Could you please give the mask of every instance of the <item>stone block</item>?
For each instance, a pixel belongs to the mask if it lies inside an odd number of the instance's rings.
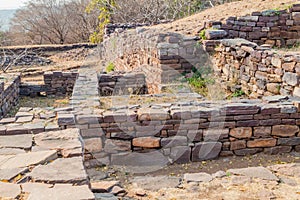
[[[274,146],[276,147],[266,148],[264,149],[264,153],[272,155],[274,155],[282,153],[287,153],[291,151],[292,149],[292,147],[290,146]]]
[[[299,127],[295,125],[275,125],[274,127],[273,125],[272,131],[272,135],[282,137],[288,137],[295,136],[298,132],[299,134]]]
[[[163,148],[167,148],[179,146],[187,146],[187,137],[183,136],[173,136],[175,137],[162,138],[161,141],[161,145]]]
[[[203,137],[204,141],[218,141],[223,139],[228,138],[229,130],[230,129],[215,129],[209,128],[211,129],[204,130],[203,133]]]
[[[236,150],[243,149],[247,147],[246,142],[245,140],[236,140],[238,141],[234,141],[230,143],[230,148],[231,152],[232,150]]]
[[[235,150],[234,153],[235,155],[240,156],[253,155],[255,154],[263,151],[263,148],[247,148],[245,149]]]
[[[255,139],[252,141],[248,141],[247,143],[247,147],[251,148],[264,147],[272,147],[276,146],[276,144],[277,140],[272,138],[265,138],[263,139]]]
[[[290,138],[279,138],[278,141],[278,145],[289,146],[293,146],[300,145],[300,137],[294,137]]]
[[[121,140],[117,140],[107,139],[105,142],[104,151],[108,153],[115,153],[122,152],[131,151],[131,141]]]
[[[231,129],[229,135],[236,138],[240,139],[245,138],[251,138],[252,134],[252,128],[250,127],[237,127],[239,128],[235,128]]]
[[[263,126],[261,127],[254,127],[253,132],[253,136],[256,137],[260,138],[261,136],[261,138],[270,137],[271,135],[271,126]]]
[[[174,163],[181,164],[188,163],[190,162],[191,152],[191,148],[187,146],[176,146],[178,147],[173,147],[171,148],[170,157]]]
[[[140,138],[135,138],[132,140],[132,144],[134,147],[151,148],[159,148],[160,146],[160,140],[161,140],[160,138],[152,137],[138,137]]]
[[[192,161],[194,162],[199,161],[208,160],[212,159],[217,158],[220,152],[222,147],[222,143],[218,142],[199,142],[201,143],[196,143],[192,150]]]
[[[287,73],[284,73],[282,80],[288,84],[288,85],[295,86],[299,84],[299,78],[298,74],[289,72],[285,72]]]
[[[73,114],[60,114],[59,112],[58,117],[58,124],[59,126],[70,125],[75,125],[75,118]]]

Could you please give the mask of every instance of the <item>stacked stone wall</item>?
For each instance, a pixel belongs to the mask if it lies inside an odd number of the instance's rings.
[[[99,74],[98,78],[99,82],[99,92],[100,96],[122,95],[138,94],[139,95],[143,94],[147,94],[147,88],[144,74],[142,73],[119,73],[111,72],[113,73],[103,74]]]
[[[145,75],[149,94],[150,93],[159,93],[162,84],[164,84],[176,81],[176,78],[180,76],[184,73],[190,73],[193,67],[198,68],[207,66],[211,66],[207,54],[199,43],[199,37],[188,37],[175,33],[160,33],[159,30],[141,28],[143,29],[132,30],[121,33],[115,33],[113,34],[101,44],[101,50],[100,54],[103,59],[105,59],[107,64],[114,63],[116,71],[126,72],[137,71],[143,72]]]
[[[2,75],[0,81],[0,118],[4,117],[15,105],[17,105],[19,97],[19,93],[20,77],[19,75]]]
[[[254,43],[241,39],[225,39],[220,41],[218,46],[215,50],[214,56],[216,73],[220,78],[224,88],[234,91],[234,87],[240,85],[243,91],[245,92],[253,98],[260,98],[264,96],[275,95],[281,94],[282,95],[291,95],[300,97],[300,88],[299,84],[300,72],[300,59],[299,54],[290,52],[277,51],[267,48],[258,46]]]
[[[268,154],[274,154],[300,150],[299,127],[300,123],[299,106],[299,101],[291,100],[284,96],[267,98],[263,101],[257,100],[244,100],[237,102],[205,102],[196,104],[186,103],[169,105],[165,104],[144,108],[134,107],[130,109],[123,108],[115,111],[104,111],[100,114],[96,109],[92,115],[68,114],[69,121],[64,114],[64,119],[59,119],[59,125],[70,127],[75,126],[80,127],[82,136],[85,142],[86,158],[86,164],[90,167],[99,163],[122,165],[137,165],[149,159],[153,162],[167,162],[186,163],[192,161],[201,161],[215,158],[219,156],[250,155],[260,152],[264,152]]]
[[[62,95],[71,95],[73,91],[73,89],[76,79],[78,75],[78,72],[66,72],[57,71],[53,72],[48,72],[44,73],[44,82],[46,89],[46,94],[49,95],[61,96]]]

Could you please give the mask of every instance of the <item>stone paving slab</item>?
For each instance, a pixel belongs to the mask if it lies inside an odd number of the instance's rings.
[[[21,189],[19,185],[8,183],[4,183],[0,181],[0,199],[8,200],[12,200],[17,199],[17,198],[21,193]]]
[[[28,200],[37,200],[48,199],[55,200],[55,199],[59,200],[63,199],[64,200],[91,200],[95,199],[94,195],[93,194],[90,190],[88,186],[89,185],[75,186],[74,186],[70,184],[60,184],[52,185],[37,183],[27,183],[22,185],[23,191],[23,192],[27,193],[28,197]]]
[[[48,151],[32,152],[22,154],[18,154],[14,156],[3,156],[8,158],[7,159],[7,160],[2,163],[0,161],[0,169],[9,169],[26,167],[28,166],[42,164],[48,162],[57,158],[57,152],[53,150]]]
[[[25,172],[29,169],[27,168],[13,168],[11,169],[1,169],[0,172],[0,181],[10,181],[14,178],[20,174],[26,173]]]
[[[78,129],[69,129],[65,130],[57,131],[42,133],[34,136],[34,140],[37,148],[48,149],[59,151],[63,156],[64,157],[80,156],[83,154],[82,145],[79,139],[80,137],[80,133]]]
[[[0,148],[0,155],[15,155],[25,153],[25,150],[16,148]]]
[[[30,172],[28,176],[32,178],[35,182],[59,183],[86,183],[87,181],[87,175],[83,165],[82,157],[75,157],[73,158],[61,158],[57,159],[50,163],[46,165],[40,165],[34,168],[31,173]]]
[[[32,146],[32,135],[30,134],[24,134],[26,135],[22,135],[6,136],[1,136],[0,139],[0,149],[3,148],[15,148],[26,149],[30,149]]]

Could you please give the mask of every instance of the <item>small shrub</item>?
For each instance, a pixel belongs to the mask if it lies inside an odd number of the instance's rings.
[[[114,71],[115,69],[115,65],[111,62],[107,65],[106,70],[107,73]]]
[[[233,97],[240,97],[246,94],[245,93],[243,90],[239,89],[238,89],[230,96]]]
[[[199,35],[201,39],[202,40],[206,40],[207,39],[206,36],[206,30],[205,29],[201,31]]]

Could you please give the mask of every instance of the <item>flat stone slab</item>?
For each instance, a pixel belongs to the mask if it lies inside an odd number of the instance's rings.
[[[84,168],[83,164],[82,157],[75,157],[71,158],[61,158],[54,161],[53,162],[46,165],[42,165],[35,167],[29,175],[35,182],[59,183],[83,183],[87,182],[87,175]]]
[[[53,150],[49,150],[51,151],[43,151],[26,153],[22,154],[18,154],[13,156],[0,156],[0,169],[10,169],[27,167],[28,166],[42,164],[55,159],[57,158],[57,152]],[[3,157],[4,162],[1,162],[1,157]],[[5,159],[6,157],[6,161]]]
[[[110,192],[113,187],[115,186],[119,186],[120,184],[120,182],[118,181],[93,181],[89,184],[91,184],[91,187],[92,191],[99,192]]]
[[[26,153],[25,150],[21,149],[11,148],[0,148],[0,155],[15,155],[19,154]]]
[[[176,188],[180,183],[180,178],[174,177],[163,176],[149,177],[142,176],[140,177],[136,177],[131,181],[134,186],[138,188],[145,189],[143,190],[157,191],[163,188]]]
[[[16,122],[17,123],[22,123],[31,122],[33,120],[33,116],[26,116],[22,117],[19,117]]]
[[[78,156],[82,155],[82,145],[79,139],[80,135],[79,129],[68,129],[66,130],[56,131],[41,133],[34,136],[34,140],[37,147],[41,148],[45,148],[53,150],[60,151],[63,156],[63,157],[67,157]]]
[[[204,173],[186,173],[188,174],[184,174],[184,180],[187,182],[209,182],[213,180],[212,176],[210,174]]]
[[[294,163],[290,164],[283,164],[266,167],[277,174],[279,174],[292,177],[296,177],[300,178],[300,164],[298,163]]]
[[[54,199],[72,200],[76,199],[85,200],[94,200],[95,198],[93,194],[90,190],[88,186],[89,185],[75,186],[74,186],[70,184],[57,184],[53,186],[53,185],[38,183],[26,183],[22,185],[23,191],[24,192],[28,194],[28,200]]]
[[[19,185],[15,184],[8,183],[4,183],[0,181],[0,199],[9,200],[17,199],[17,198],[21,193],[21,189]]]
[[[32,146],[32,135],[28,134],[23,134],[25,135],[20,135],[4,136],[0,136],[0,148],[13,148],[30,149]]]
[[[247,167],[249,168],[235,169],[231,169],[226,172],[229,173],[236,175],[241,175],[253,178],[258,178],[266,180],[274,181],[278,181],[279,180],[277,176],[276,176],[269,170],[263,167]]]
[[[0,181],[4,181],[2,180],[9,181],[11,180],[20,174],[26,173],[25,172],[29,169],[27,168],[17,168],[13,169],[1,169],[0,172]]]

